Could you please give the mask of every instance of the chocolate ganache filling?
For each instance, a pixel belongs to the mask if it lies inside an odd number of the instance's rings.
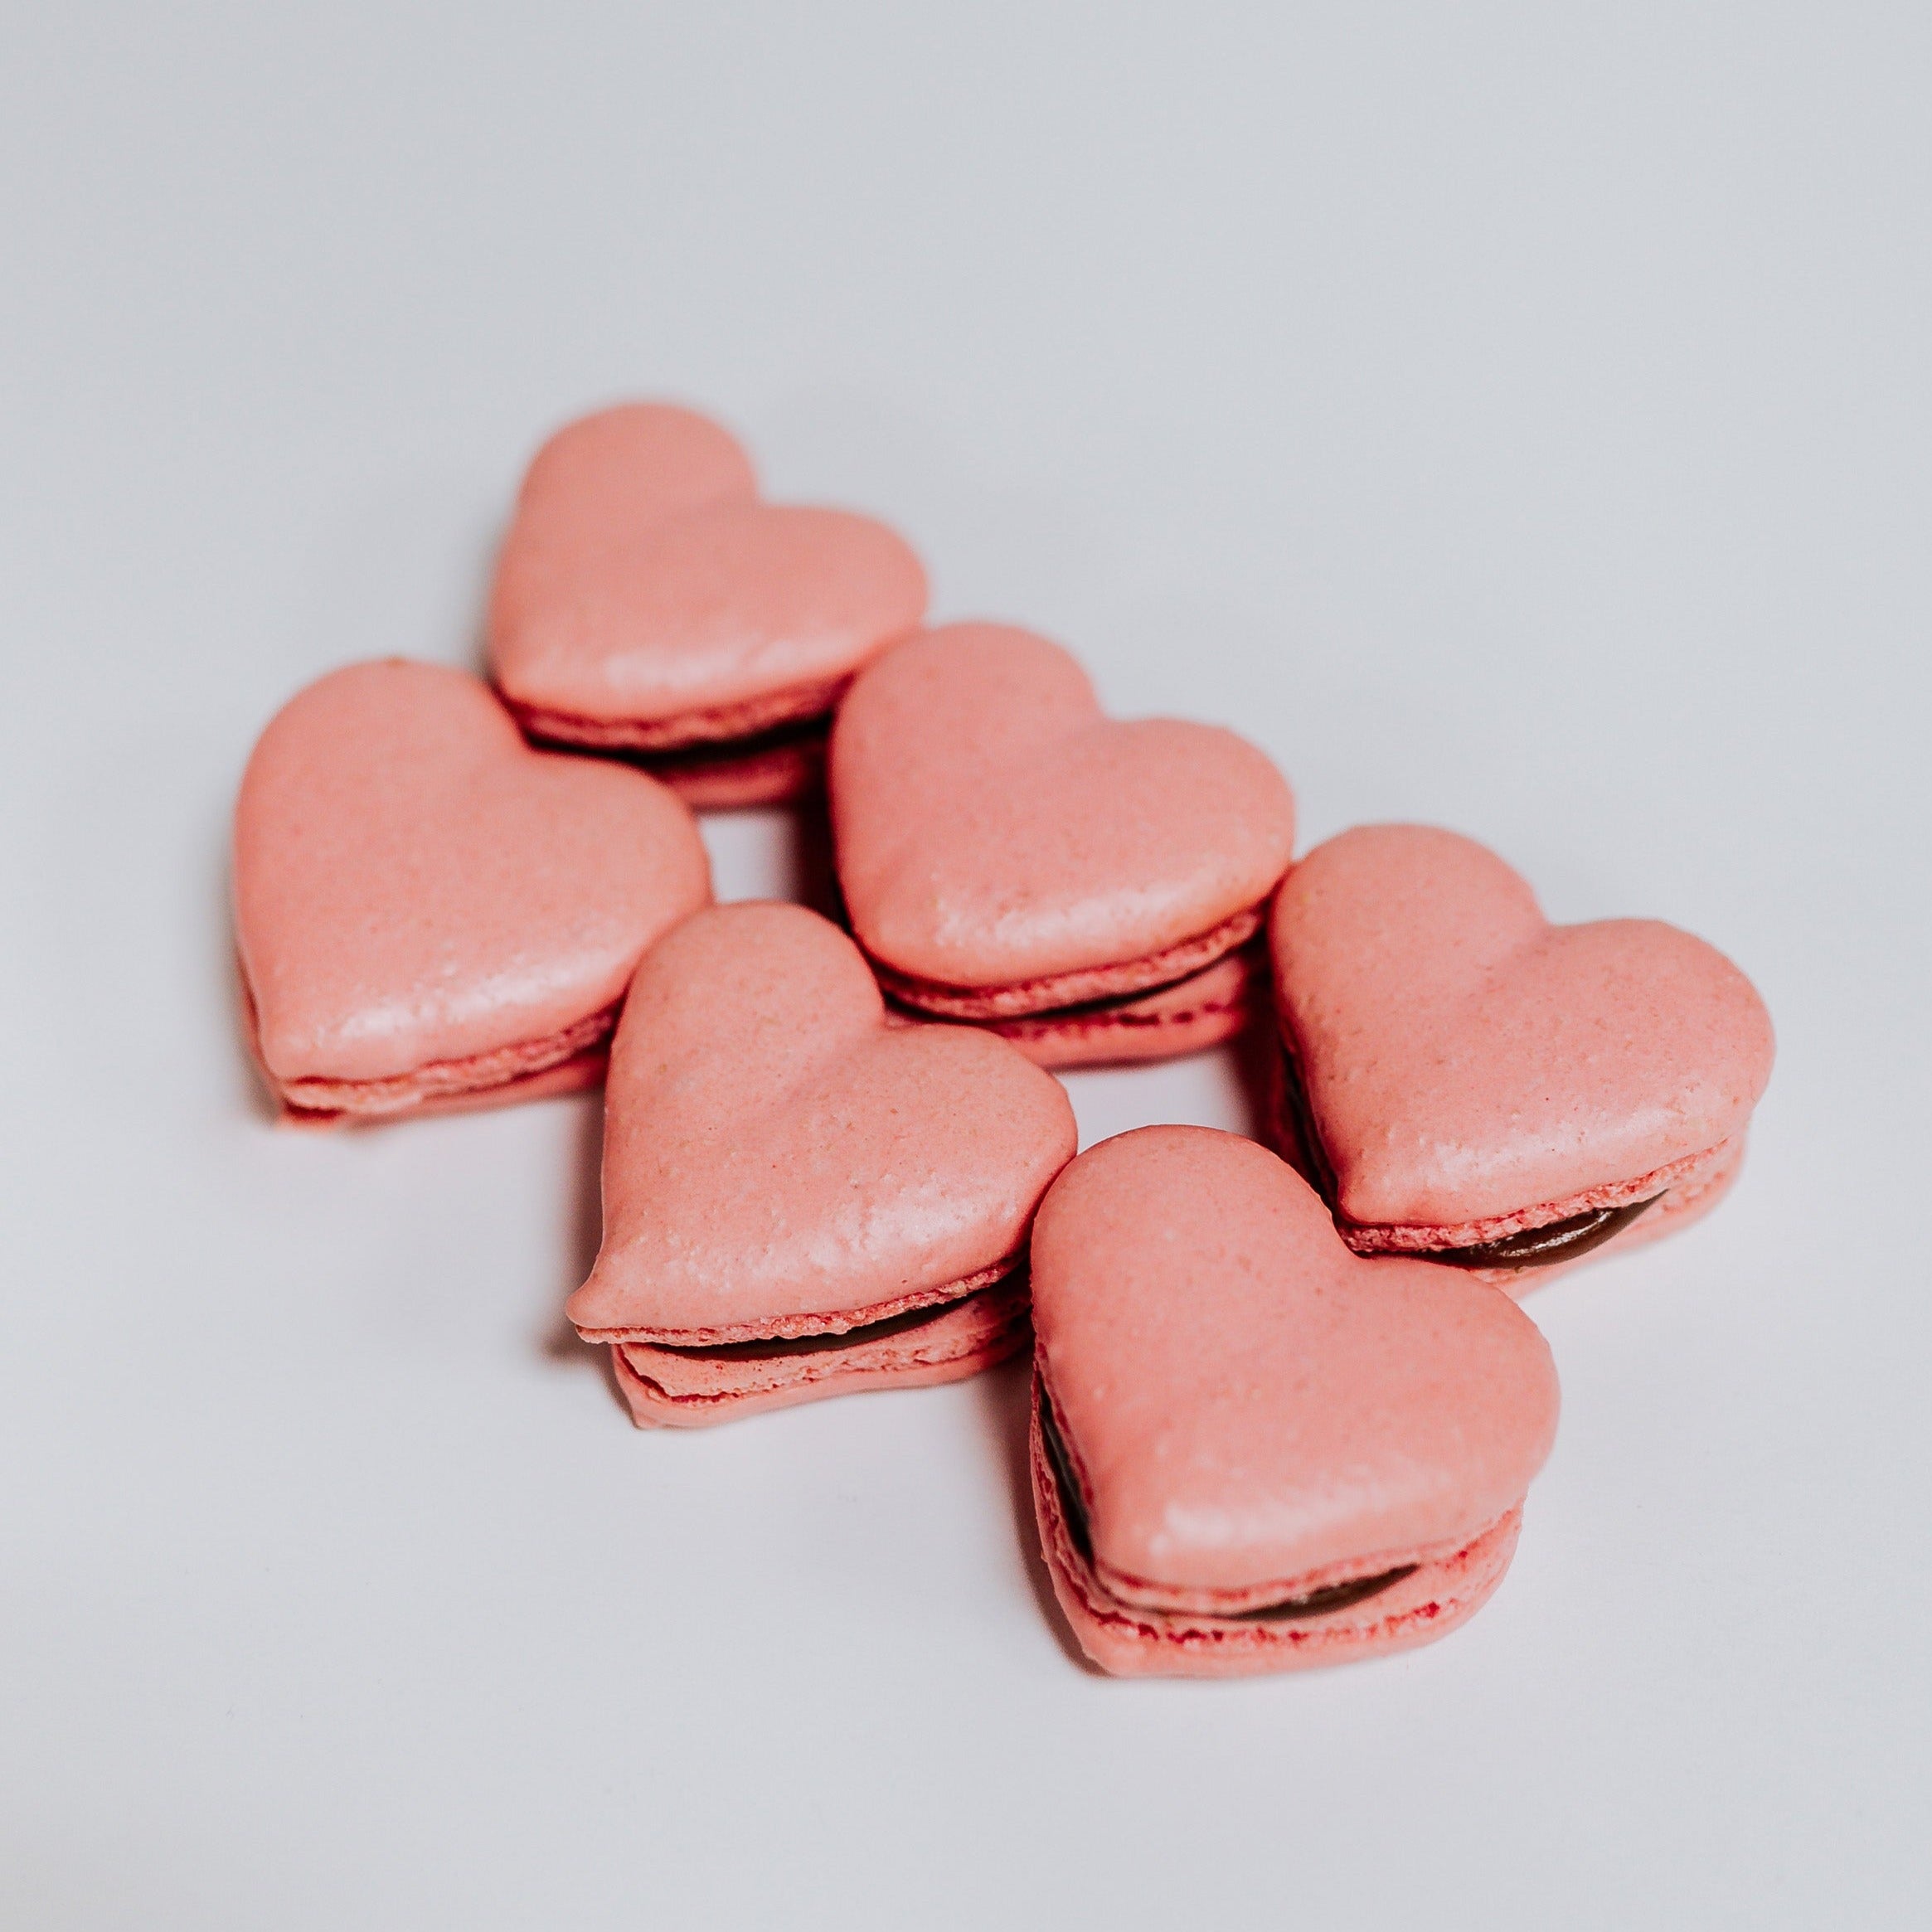
[[[1245,1611],[1212,1614],[1212,1621],[1232,1623],[1284,1622],[1322,1616],[1371,1598],[1412,1574],[1417,1566],[1410,1563],[1368,1577],[1353,1579]],[[1051,1402],[1042,1390],[1039,1405],[1041,1436],[1070,1541],[1082,1561],[1090,1565],[1093,1559],[1090,1531],[1065,1442],[1059,1431]],[[1180,1613],[1192,1617],[1206,1613]]]
[[[1604,1244],[1662,1199],[1662,1193],[1636,1202],[1582,1213],[1542,1226],[1524,1230],[1488,1242],[1463,1247],[1427,1250],[1425,1259],[1464,1268],[1527,1269],[1574,1259]]]
[[[809,1354],[852,1347],[900,1334],[933,1323],[973,1298],[968,1298],[915,1308],[838,1332],[808,1334],[789,1337],[765,1337],[721,1344],[681,1344],[655,1342],[648,1345],[688,1359],[719,1362],[748,1362]]]
[[[1607,1242],[1663,1197],[1662,1192],[1640,1201],[1582,1213],[1476,1245],[1414,1251],[1415,1258],[1467,1269],[1525,1269],[1576,1259]],[[1280,1056],[1282,1126],[1295,1133],[1309,1177],[1333,1211],[1337,1192],[1334,1175],[1318,1134],[1295,1056],[1284,1046]]]

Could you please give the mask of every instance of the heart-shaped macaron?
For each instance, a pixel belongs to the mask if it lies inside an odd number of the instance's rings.
[[[1515,1288],[1611,1239],[1627,1244],[1680,1226],[1712,1203],[1736,1169],[1750,1115],[1768,1080],[1774,1051],[1770,1021],[1755,989],[1729,959],[1697,938],[1659,921],[1625,920],[1551,926],[1526,881],[1478,843],[1432,827],[1388,825],[1356,828],[1320,846],[1291,871],[1278,898],[1270,935],[1283,1041],[1308,1162],[1329,1194],[1344,1235],[1357,1249],[1420,1253],[1498,1273]]]
[[[926,604],[926,578],[915,555],[885,525],[845,512],[760,502],[749,459],[722,429],[682,410],[640,403],[603,412],[565,428],[540,451],[527,475],[498,562],[488,627],[493,676],[525,728],[540,740],[654,755],[653,769],[702,804],[754,802],[807,769],[797,739],[808,723],[820,726],[853,672],[881,649],[915,629]]]
[[[1284,1163],[1250,1141],[1206,1129],[1153,1126],[1099,1143],[1066,1170],[1041,1204],[1032,1244],[1037,1386],[1032,1461],[1036,1507],[1056,1592],[1085,1650],[1116,1674],[1226,1675],[1288,1669],[1411,1646],[1445,1633],[1471,1615],[1498,1583],[1514,1550],[1523,1497],[1553,1441],[1559,1396],[1549,1350],[1531,1321],[1493,1287],[1422,1262],[1359,1259],[1338,1238],[1323,1202]]]
[[[569,1301],[567,1314],[587,1340],[612,1343],[619,1376],[639,1422],[701,1423],[861,1387],[937,1382],[972,1373],[1024,1342],[1020,1266],[1037,1201],[1076,1145],[1072,1109],[1060,1085],[1000,1041],[967,1028],[892,1025],[861,954],[833,924],[795,905],[737,904],[700,913],[651,950],[632,984],[613,1049],[606,1101],[603,1245],[591,1276]]]
[[[688,809],[653,779],[618,765],[532,751],[486,686],[454,670],[393,660],[347,667],[304,689],[272,720],[251,755],[238,798],[234,830],[234,894],[238,945],[256,1051],[270,1085],[291,1114],[310,1119],[376,1116],[550,1091],[595,1080],[625,985],[651,941],[710,897],[708,862]]]
[[[829,771],[839,879],[855,933],[896,1000],[941,1017],[993,1023],[1077,1008],[1091,1053],[1054,1057],[1108,1057],[1102,1002],[1129,1001],[1206,970],[1251,935],[1292,852],[1294,805],[1287,784],[1262,752],[1226,730],[1172,720],[1114,721],[1102,714],[1088,677],[1069,653],[1044,638],[1012,627],[962,623],[927,633],[887,652],[856,679],[834,725]]]

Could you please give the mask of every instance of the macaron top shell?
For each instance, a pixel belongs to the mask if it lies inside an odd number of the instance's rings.
[[[1139,1129],[1090,1148],[1049,1190],[1032,1235],[1032,1283],[1040,1368],[1063,1437],[1079,1460],[1095,1556],[1104,1575],[1164,1591],[1250,1591],[1263,1584],[1345,1579],[1463,1546],[1519,1502],[1552,1443],[1559,1399],[1550,1352],[1534,1325],[1499,1291],[1426,1262],[1358,1259],[1341,1242],[1321,1200],[1284,1162],[1250,1141],[1203,1128]]]
[[[499,569],[506,572],[566,567],[628,541],[638,530],[673,514],[730,502],[751,502],[757,497],[757,483],[750,457],[725,428],[697,412],[667,403],[633,402],[607,408],[569,423],[553,434],[534,457],[520,488],[512,527],[507,536]]]
[[[701,416],[666,405],[633,404],[592,415],[560,431],[532,462],[499,558],[488,629],[493,673],[506,697],[522,707],[595,721],[652,723],[757,699],[788,688],[841,681],[881,648],[917,629],[925,607],[927,585],[919,559],[894,532],[872,520],[839,511],[760,503],[750,459],[725,430]]]
[[[1704,941],[1661,922],[1627,919],[1556,927],[1545,921],[1530,886],[1495,855],[1472,840],[1431,827],[1389,825],[1355,828],[1316,848],[1289,874],[1271,918],[1271,949],[1282,1020],[1346,1218],[1362,1225],[1468,1223],[1633,1179],[1711,1149],[1743,1129],[1769,1078],[1774,1046],[1769,1014],[1744,974]]]
[[[873,957],[900,972],[954,987],[995,987],[1138,959],[1206,932],[1268,896],[1292,854],[1294,804],[1287,784],[1261,751],[1228,731],[1175,720],[1109,720],[1078,662],[1049,640],[1014,627],[973,623],[938,628],[888,651],[856,680],[837,717],[829,756],[839,877],[857,935]]]
[[[620,622],[612,609],[640,533],[672,516],[725,504],[755,502],[758,487],[750,457],[724,427],[695,412],[667,404],[636,402],[603,410],[567,425],[551,436],[534,457],[520,488],[514,516],[499,550],[486,626],[492,674],[508,694],[522,700],[522,684],[548,658]]]
[[[607,1093],[604,1243],[591,1277],[569,1301],[569,1318],[586,1334],[726,1340],[833,1328],[827,1316],[875,1318],[915,1306],[1021,1252],[1040,1195],[1075,1149],[1075,1124],[1064,1089],[1000,1040],[967,1028],[889,1025],[875,981],[855,945],[828,921],[798,905],[739,903],[697,915],[653,949],[633,980],[614,1046]]]
[[[238,943],[265,1063],[276,1079],[377,1080],[541,1038],[614,1004],[650,941],[710,897],[708,863],[689,811],[663,787],[633,769],[530,750],[503,706],[479,681],[452,669],[392,660],[347,667],[309,686],[275,716],[255,748],[242,781],[234,827],[234,890]]]

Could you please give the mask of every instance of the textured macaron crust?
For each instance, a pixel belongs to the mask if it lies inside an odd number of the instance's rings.
[[[1421,1261],[1360,1258],[1339,1240],[1324,1204],[1287,1164],[1252,1142],[1206,1129],[1153,1126],[1099,1143],[1068,1167],[1042,1202],[1031,1244],[1038,1384],[1032,1457],[1036,1510],[1055,1590],[1085,1650],[1103,1668],[1122,1674],[1222,1675],[1284,1670],[1420,1644],[1452,1629],[1478,1608],[1507,1569],[1526,1492],[1553,1442],[1559,1396],[1547,1345],[1511,1300],[1483,1284]]]
[[[1326,842],[1295,866],[1283,886],[1271,921],[1270,948],[1283,1045],[1309,1161],[1347,1241],[1358,1250],[1453,1255],[1462,1266],[1542,1245],[1546,1255],[1512,1270],[1519,1289],[1587,1250],[1532,1233],[1575,1221],[1575,1237],[1627,1245],[1682,1225],[1712,1204],[1736,1170],[1750,1116],[1770,1073],[1774,1041],[1768,1013],[1744,974],[1709,944],[1662,922],[1625,919],[1557,927],[1546,921],[1527,882],[1476,842],[1431,827],[1362,827]]]
[[[1201,972],[1252,936],[1292,852],[1294,805],[1287,784],[1261,751],[1228,731],[1167,719],[1120,722],[1104,716],[1085,673],[1069,653],[1044,638],[1009,626],[961,623],[926,633],[887,652],[856,680],[838,712],[830,748],[829,782],[839,878],[855,933],[892,998],[920,1011],[979,1022],[1009,1020],[1149,993]],[[1117,1056],[1097,1016],[1081,1030],[1099,1058]]]
[[[267,1082],[291,1115],[313,1120],[385,1116],[563,1090],[597,1079],[624,988],[644,951],[663,931],[710,899],[708,862],[688,809],[639,771],[532,750],[488,687],[456,670],[392,660],[350,666],[308,687],[272,720],[251,755],[235,808],[233,859],[236,935],[252,1037]]]
[[[891,1024],[861,953],[833,925],[799,906],[748,903],[699,913],[652,949],[633,980],[611,1053],[604,1165],[604,1240],[590,1277],[566,1309],[584,1338],[626,1348],[619,1368],[641,1420],[663,1420],[666,1403],[682,1402],[682,1420],[706,1421],[737,1410],[894,1381],[955,1379],[1013,1351],[1024,1332],[995,1290],[1021,1267],[1037,1201],[1076,1146],[1072,1109],[1059,1084],[1002,1041],[970,1028]],[[973,1299],[951,1328],[880,1325]],[[809,1341],[797,1350],[746,1346]],[[640,1403],[632,1382],[655,1389]]]
[[[762,502],[748,458],[723,430],[689,411],[635,403],[569,425],[540,450],[526,478],[498,566],[488,626],[493,676],[530,735],[551,742],[647,754],[683,753],[663,774],[699,803],[755,803],[811,775],[798,759],[774,759],[757,740],[828,716],[854,672],[883,648],[918,628],[928,594],[923,567],[903,541],[881,523],[842,511]],[[725,769],[692,755],[699,748],[715,755]]]

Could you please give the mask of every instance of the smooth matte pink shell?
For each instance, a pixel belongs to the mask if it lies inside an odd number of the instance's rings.
[[[1253,1142],[1210,1129],[1145,1128],[1105,1141],[1079,1158],[1046,1194],[1031,1247],[1038,1368],[1082,1482],[1098,1574],[1112,1597],[1156,1608],[1232,1611],[1404,1565],[1451,1559],[1516,1508],[1551,1446],[1559,1405],[1555,1370],[1544,1338],[1511,1300],[1492,1288],[1425,1261],[1358,1258],[1339,1240],[1324,1203],[1288,1165]]]
[[[1477,842],[1434,828],[1394,825],[1356,828],[1318,847],[1289,872],[1271,918],[1271,950],[1283,1033],[1294,1052],[1344,1218],[1362,1227],[1409,1227],[1428,1245],[1487,1239],[1629,1195],[1629,1183],[1706,1155],[1742,1132],[1770,1074],[1774,1036],[1763,1002],[1737,968],[1704,941],[1659,921],[1624,920],[1552,927],[1525,880]]]
[[[759,502],[749,462],[722,430],[683,410],[636,404],[572,425],[548,443],[532,466],[499,560],[488,625],[492,672],[507,700],[541,735],[600,743],[624,742],[624,727],[667,726],[690,717],[699,739],[730,735],[709,713],[764,702],[745,731],[761,731],[797,714],[783,694],[809,690],[818,709],[828,709],[838,681],[920,623],[927,585],[920,561],[898,536],[879,522],[842,511]],[[644,731],[640,745],[680,742],[675,730]]]
[[[241,784],[234,828],[234,890],[238,946],[264,1067],[274,1082],[395,1080],[430,1066],[526,1047],[613,1007],[651,941],[711,896],[707,861],[688,809],[653,779],[623,766],[532,751],[487,687],[456,670],[391,659],[348,667],[309,686],[275,716],[254,750]]]
[[[930,631],[889,651],[856,680],[833,724],[828,774],[839,876],[856,934],[870,955],[904,975],[956,988],[999,987],[1138,960],[1201,934],[1268,897],[1292,853],[1294,805],[1287,784],[1259,749],[1221,728],[1169,720],[1114,721],[1102,715],[1088,677],[1068,652],[1023,629],[965,623]]]
[[[588,1339],[724,1342],[855,1326],[950,1295],[956,1283],[1019,1255],[1039,1198],[1076,1145],[1072,1108],[1059,1084],[990,1034],[958,1027],[888,1025],[877,987],[857,947],[830,922],[797,905],[740,903],[698,914],[652,950],[634,979],[614,1042],[607,1085],[603,1245],[590,1279],[570,1299],[568,1316]]]

